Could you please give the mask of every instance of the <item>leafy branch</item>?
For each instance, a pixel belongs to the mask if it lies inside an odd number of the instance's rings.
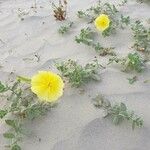
[[[115,125],[119,125],[121,123],[125,120],[129,121],[131,123],[132,127],[132,129],[135,129],[135,127],[139,127],[143,126],[143,121],[141,117],[137,116],[134,112],[135,111],[129,111],[126,105],[123,103],[122,102],[118,104],[112,105],[109,100],[105,99],[103,96],[99,95],[97,96],[93,99],[94,101],[94,105],[96,108],[100,108],[104,110],[104,118],[109,117],[113,120],[112,121]]]
[[[114,62],[118,64],[119,63],[122,67],[122,71],[129,72],[127,71],[131,71],[133,70],[137,72],[141,72],[144,68],[144,62],[140,56],[136,53],[129,53],[127,57],[123,58],[114,57],[109,59],[109,63],[107,64],[110,64]]]
[[[81,29],[80,33],[79,35],[75,37],[75,41],[78,43],[82,43],[86,45],[90,46],[95,49],[95,51],[99,53],[101,56],[110,55],[114,56],[115,54],[113,51],[114,48],[110,47],[111,48],[106,48],[102,47],[100,43],[97,42],[97,43],[94,42],[94,38],[93,37],[95,36],[93,30],[92,32],[91,28],[88,27],[86,28]]]
[[[73,87],[80,87],[80,86],[85,84],[91,80],[94,80],[99,81],[100,79],[100,78],[98,74],[98,70],[101,66],[102,67],[98,62],[97,60],[96,60],[91,63],[86,64],[84,67],[83,67],[76,62],[72,60],[68,60],[68,61],[60,63],[61,64],[56,64],[57,69],[60,71],[63,77],[67,78]]]

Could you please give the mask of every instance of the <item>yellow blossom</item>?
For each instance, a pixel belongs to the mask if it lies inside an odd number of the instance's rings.
[[[95,23],[96,28],[101,31],[102,31],[106,30],[109,26],[110,24],[110,20],[108,16],[104,14],[102,14],[96,18],[94,23]]]
[[[63,95],[63,91],[64,85],[63,81],[60,76],[52,72],[48,71],[39,71],[38,74],[34,75],[31,79],[31,88],[32,92],[36,94],[41,101],[52,102],[56,101],[59,98]]]

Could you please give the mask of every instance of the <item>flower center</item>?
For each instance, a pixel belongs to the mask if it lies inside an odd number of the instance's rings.
[[[105,21],[102,21],[101,25],[104,26],[106,25]]]
[[[51,87],[51,82],[49,82],[48,85],[48,87]]]

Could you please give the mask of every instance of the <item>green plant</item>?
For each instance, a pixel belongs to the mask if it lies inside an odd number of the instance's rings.
[[[101,56],[110,55],[114,56],[115,54],[113,51],[114,48],[110,47],[111,48],[106,48],[102,47],[100,43],[99,42],[95,43],[94,40],[95,33],[91,30],[92,29],[88,27],[86,28],[81,29],[80,33],[79,35],[75,37],[75,41],[78,43],[82,43],[86,45],[90,46],[95,49],[95,51],[101,55]]]
[[[123,58],[119,58],[115,57],[109,59],[109,63],[108,64],[114,63],[112,62],[118,63],[122,66],[122,70],[128,72],[128,71],[132,71],[133,70],[137,72],[141,72],[143,70],[144,66],[144,62],[140,56],[136,53],[129,53],[127,57]]]
[[[58,29],[58,33],[63,34],[64,34],[69,31],[73,24],[73,22],[69,22],[68,24],[64,25],[63,25]]]
[[[131,28],[133,32],[134,40],[135,42],[133,47],[137,50],[139,51],[146,52],[150,52],[150,28],[148,29],[146,29],[140,21],[136,21],[132,26]]]
[[[122,102],[118,104],[112,105],[109,100],[105,99],[103,96],[99,95],[97,96],[93,99],[94,101],[94,106],[97,108],[102,108],[104,111],[104,118],[109,117],[113,120],[112,121],[115,125],[119,125],[121,123],[125,120],[130,121],[132,125],[132,129],[135,129],[135,127],[139,127],[143,126],[143,120],[134,113],[134,111],[129,111],[126,105],[123,103]]]
[[[110,35],[114,33],[115,33],[117,28],[123,28],[128,25],[130,24],[130,20],[129,16],[126,17],[121,14],[120,13],[116,6],[114,5],[108,4],[110,3],[105,3],[103,4],[99,2],[97,5],[91,7],[84,11],[78,11],[77,15],[79,18],[83,18],[87,20],[88,20],[89,23],[93,23],[96,18],[101,14],[105,14],[109,16],[110,20],[111,20],[109,28],[103,31],[102,34],[105,37]]]
[[[22,79],[23,79],[24,82],[28,81],[29,82],[30,81],[25,78],[21,77],[19,77],[18,80],[11,85],[5,85],[0,82],[0,94],[3,95],[7,96],[7,102],[8,104],[2,109],[0,109],[0,118],[5,120],[5,122],[10,128],[8,131],[3,134],[4,138],[10,140],[10,144],[6,146],[12,150],[21,150],[21,146],[20,148],[19,143],[22,139],[23,134],[24,136],[25,131],[23,127],[24,123],[29,120],[32,120],[41,116],[47,113],[50,109],[51,108],[56,106],[50,103],[45,103],[38,101],[36,96],[30,91],[30,87],[25,84],[21,83]],[[8,118],[11,117],[11,119]]]
[[[96,81],[100,80],[100,78],[98,74],[98,69],[99,69],[101,65],[99,64],[97,60],[96,60],[91,63],[86,64],[84,67],[83,67],[76,62],[72,60],[68,60],[68,61],[60,63],[61,64],[56,64],[57,69],[61,72],[62,76],[67,78],[73,87],[80,87],[80,86],[85,84],[91,80],[98,80]]]

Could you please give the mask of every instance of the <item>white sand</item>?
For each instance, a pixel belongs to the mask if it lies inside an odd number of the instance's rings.
[[[127,78],[135,75],[121,72],[116,66],[110,66],[101,73],[102,81],[98,83],[93,82],[88,84],[85,88],[85,93],[81,95],[78,90],[67,87],[58,107],[50,112],[48,115],[27,125],[27,129],[32,132],[30,136],[26,137],[23,141],[22,146],[23,150],[150,150],[150,144],[150,85],[142,82],[150,77],[150,63],[147,63],[147,69],[142,73],[138,75],[139,81],[132,85],[129,84]],[[34,13],[31,9],[29,15],[25,16],[22,22],[18,16],[17,11],[19,7],[23,10],[28,11],[33,4],[33,0],[0,0],[0,64],[3,68],[0,68],[0,80],[6,80],[10,72],[24,76],[30,76],[39,70],[54,69],[53,64],[53,60],[65,60],[69,58],[77,60],[82,64],[93,60],[95,55],[97,55],[94,50],[86,46],[75,43],[74,36],[77,35],[82,27],[87,25],[76,17],[76,12],[81,9],[87,8],[97,1],[91,0],[69,0],[69,19],[75,22],[75,26],[68,34],[63,37],[57,33],[57,30],[61,24],[61,22],[56,22],[52,15],[51,6],[49,0],[38,0],[37,9],[37,13]],[[102,93],[112,101],[117,102],[123,101],[138,114],[142,116],[144,120],[144,127],[140,129],[132,130],[129,123],[124,123],[119,126],[114,126],[110,120],[104,119],[102,117],[102,111],[94,108],[91,102],[91,97],[94,97],[98,93]],[[131,32],[128,29],[119,31],[115,36],[109,37],[104,39],[100,39],[105,46],[115,46],[117,54],[123,56],[128,54],[133,43]],[[125,14],[130,15],[133,20],[139,19],[143,21],[145,25],[148,25],[146,21],[148,20],[150,12],[150,3],[137,4],[134,0],[120,10]],[[4,150],[4,146],[6,142],[2,135],[5,130],[5,125],[1,121],[0,128],[0,150]],[[98,57],[102,64],[106,64],[107,57]],[[40,56],[40,61],[37,62],[36,54]],[[39,138],[41,138],[41,142],[39,142]]]

